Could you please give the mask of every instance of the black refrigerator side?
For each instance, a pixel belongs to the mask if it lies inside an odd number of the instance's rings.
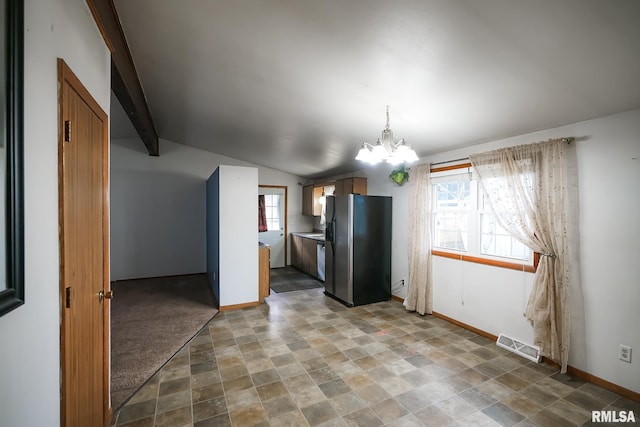
[[[353,203],[353,299],[354,306],[390,300],[391,296],[391,245],[392,197],[355,195]]]
[[[332,296],[335,296],[335,269],[334,265],[335,253],[335,216],[335,198],[332,196],[326,196],[326,209],[325,213],[326,217],[325,234],[325,279],[324,283],[325,287],[325,294]]]

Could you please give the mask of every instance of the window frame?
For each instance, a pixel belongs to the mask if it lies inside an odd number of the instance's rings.
[[[432,246],[431,255],[481,264],[527,272],[534,273],[537,269],[540,257],[539,253],[533,251],[533,260],[532,264],[507,261],[503,261],[506,257],[474,255],[467,255],[453,249],[449,250],[443,249],[434,249]],[[468,169],[473,167],[471,162],[433,168],[429,169],[431,173],[443,172],[460,169]],[[478,207],[476,204],[476,212],[478,212]]]

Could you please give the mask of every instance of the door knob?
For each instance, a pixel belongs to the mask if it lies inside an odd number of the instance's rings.
[[[113,291],[109,290],[108,291],[102,290],[101,289],[98,293],[98,298],[100,303],[104,299],[112,299],[113,297]]]

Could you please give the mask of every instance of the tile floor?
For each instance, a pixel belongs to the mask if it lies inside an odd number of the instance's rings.
[[[640,404],[588,383],[560,374],[548,365],[533,363],[497,347],[494,342],[437,318],[407,313],[400,303],[393,301],[348,308],[322,294],[323,288],[273,294],[257,307],[220,313],[114,415],[113,426],[366,426],[576,426],[590,423],[591,410],[609,409],[633,411],[640,417]]]

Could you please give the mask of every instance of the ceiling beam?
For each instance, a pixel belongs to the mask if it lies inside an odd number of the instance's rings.
[[[111,52],[111,88],[116,96],[151,156],[159,156],[158,136],[128,46],[114,5],[112,0],[86,0],[95,20],[106,43]]]

